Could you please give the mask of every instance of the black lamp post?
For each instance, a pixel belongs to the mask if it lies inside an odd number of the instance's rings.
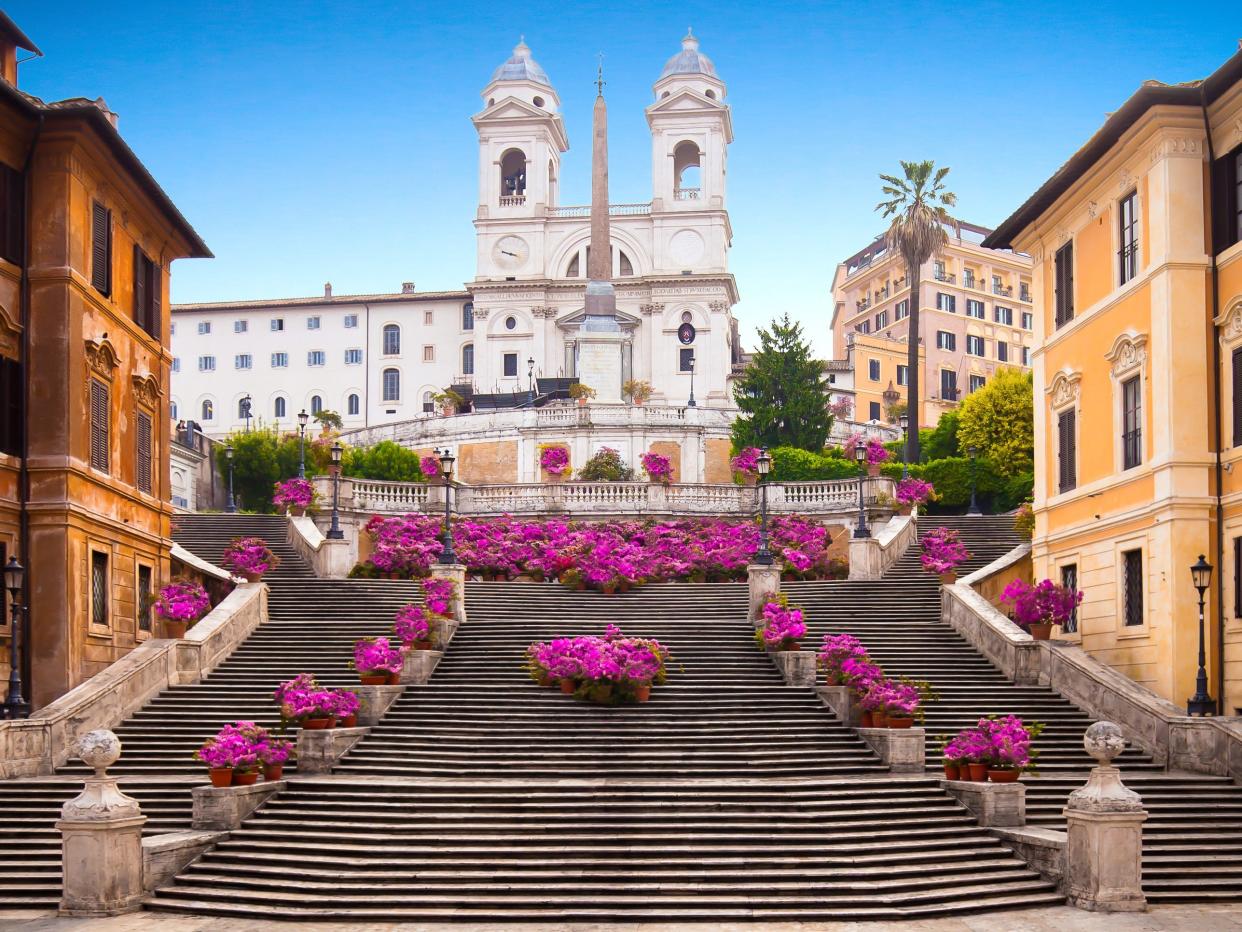
[[[976,478],[976,464],[977,448],[973,445],[968,447],[968,454],[970,458],[971,497],[967,515],[981,515],[982,513],[977,501],[976,492],[977,485]]]
[[[252,414],[252,397],[248,394],[240,400],[239,404],[245,423],[245,432],[250,433],[250,422]]]
[[[305,433],[309,420],[309,416],[305,409],[299,412],[297,418],[299,429],[299,463],[298,478],[305,478]]]
[[[1216,713],[1216,702],[1209,696],[1207,683],[1204,622],[1205,606],[1205,595],[1210,585],[1213,567],[1207,563],[1201,553],[1196,564],[1191,566],[1192,579],[1199,596],[1198,633],[1198,666],[1195,695],[1187,703],[1188,715],[1195,716],[1208,716]]]
[[[759,546],[755,556],[755,564],[765,566],[772,566],[774,561],[769,545],[769,540],[767,524],[767,487],[766,478],[771,471],[772,459],[766,448],[761,448],[757,463],[759,475],[761,506],[761,533]]]
[[[454,551],[450,517],[451,511],[452,475],[455,459],[447,447],[439,455],[445,486],[445,507],[444,524],[442,536],[443,548],[438,560],[439,564],[448,565],[457,563],[457,557]]]
[[[233,461],[234,451],[231,444],[226,444],[224,451],[228,470],[228,495],[226,509],[227,513],[236,513],[236,505],[234,493],[234,474]]]
[[[903,437],[902,458],[902,480],[908,478],[908,434],[909,418],[908,414],[904,413],[899,416],[899,422],[902,432]]]
[[[22,632],[22,607],[20,603],[23,586],[25,569],[19,562],[15,556],[11,556],[4,568],[4,584],[9,594],[10,600],[11,635],[9,656],[10,668],[8,693],[5,702],[5,716],[9,719],[27,718],[30,713],[29,703],[24,699],[21,675],[23,656],[21,636]]]
[[[339,492],[341,468],[341,463],[343,448],[339,441],[335,441],[330,449],[331,457],[331,466],[333,486],[333,496],[331,520],[331,525],[326,535],[326,539],[337,540],[345,539],[339,521]]]
[[[866,476],[867,458],[867,451],[866,444],[860,442],[855,447],[855,457],[860,470],[858,489],[858,519],[856,527],[853,533],[854,538],[864,539],[871,537],[867,523],[864,499],[864,484]]]
[[[535,361],[532,357],[528,357],[528,373],[529,395],[530,403],[533,403],[535,395],[533,384],[533,375],[535,367]]]
[[[688,361],[690,376],[690,389],[689,398],[687,404],[688,408],[697,406],[694,394],[695,357],[693,352]]]

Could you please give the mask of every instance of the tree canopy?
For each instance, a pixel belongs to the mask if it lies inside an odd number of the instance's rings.
[[[743,414],[733,424],[733,440],[736,447],[769,447],[788,446],[819,453],[825,445],[833,421],[827,406],[827,385],[822,363],[815,359],[799,325],[786,315],[773,321],[769,329],[759,329],[760,347],[735,387],[735,399]]]
[[[1033,383],[1031,373],[1005,368],[997,371],[985,386],[967,396],[959,406],[957,440],[959,450],[965,451],[974,446],[980,455],[992,461],[999,474],[1009,477],[1033,471]]]

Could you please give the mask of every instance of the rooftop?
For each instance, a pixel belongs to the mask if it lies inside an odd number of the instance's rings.
[[[186,313],[190,312],[252,310],[268,308],[284,308],[315,307],[329,305],[351,305],[444,299],[469,300],[471,296],[468,291],[454,291],[422,292],[400,292],[394,293],[316,296],[312,297],[296,297],[239,301],[172,304],[172,313]]]
[[[700,74],[713,77],[717,77],[714,65],[710,59],[699,51],[699,40],[688,31],[687,35],[682,41],[682,50],[667,61],[661,74],[660,79],[679,74]]]
[[[533,60],[530,49],[522,40],[515,48],[511,57],[494,71],[491,81],[529,81],[552,88],[552,84],[546,73],[538,63]]]

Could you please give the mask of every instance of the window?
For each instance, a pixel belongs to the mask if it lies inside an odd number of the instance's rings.
[[[1012,326],[1013,322],[1013,312],[1012,308],[996,305],[994,308],[994,322],[1000,324],[1007,326]]]
[[[162,282],[162,268],[135,245],[133,267],[133,319],[146,333],[154,338],[159,339],[161,332]]]
[[[321,326],[321,320],[320,316],[309,316],[306,321],[308,330],[319,330]]]
[[[1212,211],[1214,251],[1220,253],[1242,240],[1242,145],[1215,161],[1212,167]]]
[[[679,348],[679,371],[684,372],[689,372],[693,370],[694,366],[694,353],[692,348]]]
[[[966,340],[966,350],[967,354],[981,357],[985,355],[985,341],[983,337],[972,335],[967,335]]]
[[[431,326],[433,323],[433,311],[427,308],[424,312],[424,326]]]
[[[248,395],[238,400],[237,418],[240,420],[248,420],[251,415],[251,406],[252,402],[250,396]]]
[[[518,373],[517,371],[518,367],[517,365],[518,357],[516,353],[505,353],[503,356],[503,373],[504,377],[516,377]],[[687,351],[683,350],[683,353]]]
[[[956,351],[956,335],[950,332],[942,331],[937,331],[937,348],[943,350]]]
[[[181,370],[180,360],[179,357],[173,357],[171,365],[171,369],[172,373],[179,373]]]
[[[384,355],[400,355],[400,327],[394,324],[384,325],[382,332],[383,344],[383,351]]]
[[[274,406],[273,410],[274,416],[277,419],[286,417],[287,407],[287,403],[285,397],[277,397],[274,401]]]
[[[1123,568],[1123,617],[1125,627],[1140,626],[1144,623],[1144,609],[1143,562],[1141,548],[1122,552]]]
[[[1009,362],[1009,343],[1002,341],[997,341],[996,346],[996,357],[999,362]]]
[[[355,329],[358,325],[358,314],[349,314],[344,316],[343,322],[346,329]]]
[[[872,324],[870,318],[869,320],[864,321],[856,326],[856,331],[866,334],[871,334]]]
[[[274,318],[270,320],[270,329],[274,332],[279,332],[284,330],[284,322],[283,318]]]
[[[197,331],[199,335],[206,335],[211,333],[212,326],[209,321],[198,322]]]
[[[140,410],[136,417],[136,478],[135,485],[139,490],[151,495],[153,491],[153,437],[152,428],[153,424],[151,415]]]
[[[110,394],[108,386],[98,379],[92,378],[90,382],[90,466],[105,473],[109,472],[110,456]]]
[[[963,273],[963,286],[969,288],[974,288],[976,284],[976,274],[975,270],[968,268],[964,268]]]
[[[321,396],[317,395],[312,395],[310,402],[310,413],[313,415],[321,413],[323,410],[323,401]]]
[[[214,420],[214,406],[212,400],[204,400],[201,405],[201,420],[207,422]]]
[[[1142,460],[1141,407],[1141,378],[1136,375],[1122,383],[1122,427],[1123,469],[1130,469],[1139,465]]]
[[[1021,350],[1021,361],[1023,366],[1029,367],[1031,364],[1031,347],[1023,346]]]
[[[983,301],[968,298],[966,301],[966,312],[967,316],[979,319],[986,319],[985,306]]]
[[[888,325],[889,313],[887,310],[877,314],[875,318],[875,326],[877,330],[884,328]]]
[[[909,316],[909,299],[903,299],[895,305],[895,320],[899,321]]]
[[[351,348],[344,351],[344,361],[346,365],[358,365],[362,363],[363,359],[363,351],[359,348]]]
[[[1058,417],[1058,460],[1059,474],[1058,489],[1060,493],[1068,492],[1076,487],[1076,411],[1071,409],[1061,413]]]
[[[109,559],[107,553],[99,550],[91,550],[91,620],[94,625],[107,627],[109,623],[109,578],[108,567]]]
[[[236,333],[244,333],[248,332],[248,321],[244,320],[235,320],[233,326],[233,331]]]
[[[237,354],[234,363],[236,369],[252,369],[252,356],[249,354]]]
[[[869,419],[874,421],[880,419],[881,415],[881,406],[880,402],[871,401],[873,402],[869,402]]]
[[[474,375],[474,348],[473,344],[468,344],[462,347],[462,368],[461,370],[463,375]]]
[[[97,201],[92,203],[91,284],[97,291],[106,296],[111,294],[112,278],[112,212]]]
[[[957,394],[956,371],[948,369],[942,369],[940,372],[940,397],[944,400],[956,400]]]
[[[324,351],[320,350],[310,350],[307,355],[307,365],[311,367],[320,367],[324,365],[326,360],[326,355]]]
[[[1028,331],[1033,330],[1033,313],[1024,311],[1021,315],[1021,327]]]
[[[283,352],[276,352],[271,354],[271,358],[270,363],[272,368],[284,368],[288,367],[288,354]]]
[[[386,402],[394,402],[400,400],[400,371],[394,368],[386,368],[382,374],[382,400]]]
[[[936,280],[944,281],[946,273],[945,263],[941,260],[935,260],[933,265],[934,269],[934,276]]]
[[[200,356],[198,359],[198,370],[201,372],[206,372],[215,371],[215,356]]]
[[[153,572],[150,566],[139,564],[137,570],[137,627],[139,631],[150,632],[152,628],[152,613],[154,601],[153,584]]]
[[[1124,284],[1137,277],[1138,267],[1137,217],[1137,192],[1131,192],[1119,203],[1119,284]]]
[[[435,362],[435,347],[432,345],[424,345],[423,350],[423,362]]]
[[[516,317],[510,316],[505,318],[504,325],[505,329],[511,331],[515,329],[517,324]]]
[[[936,305],[938,309],[949,312],[956,312],[956,296],[941,292],[937,292],[937,296]]]
[[[423,392],[422,403],[422,409],[424,413],[434,413],[435,409],[435,403],[433,393],[429,391]]]
[[[879,381],[881,377],[880,370],[880,361],[877,359],[872,359],[868,361],[869,379],[873,381]]]
[[[23,415],[22,388],[24,369],[20,363],[0,355],[0,452],[16,456],[21,455],[24,423]]]
[[[969,393],[973,393],[983,388],[986,383],[986,379],[983,375],[972,374],[969,376],[968,387]]]
[[[462,330],[474,330],[474,308],[473,303],[465,303],[462,309]]]
[[[1233,350],[1231,358],[1232,384],[1232,422],[1233,446],[1242,446],[1242,346]]]
[[[0,164],[0,257],[19,265],[24,258],[24,225],[25,178],[24,174],[6,165]]]
[[[1074,314],[1073,287],[1073,244],[1070,242],[1061,247],[1055,255],[1054,281],[1055,293],[1055,327],[1059,328],[1072,321]]]
[[[907,386],[909,382],[909,366],[900,364],[897,367],[897,384],[900,386]]]
[[[360,412],[360,400],[359,395],[355,393],[351,393],[348,397],[347,402],[347,414],[350,416],[357,416]]]
[[[1077,564],[1066,564],[1060,567],[1060,581],[1062,586],[1072,592],[1077,592]],[[1062,627],[1062,631],[1067,634],[1076,633],[1078,629],[1078,609],[1075,605]]]

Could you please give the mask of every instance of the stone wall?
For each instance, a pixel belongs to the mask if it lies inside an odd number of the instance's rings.
[[[671,482],[680,482],[683,473],[682,464],[682,445],[675,441],[653,441],[649,447],[651,452],[668,457],[671,465]],[[641,463],[634,464],[636,476],[641,473]]]
[[[703,482],[722,484],[733,481],[732,470],[730,465],[731,453],[731,439],[709,437],[704,442],[705,461]]]
[[[512,483],[518,481],[518,442],[514,440],[465,443],[457,448],[458,461],[456,478],[463,482],[474,484],[497,483]]]

